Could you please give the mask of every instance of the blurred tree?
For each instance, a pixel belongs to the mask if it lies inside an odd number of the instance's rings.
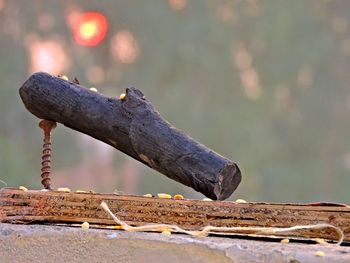
[[[273,201],[310,201],[323,200],[349,202],[348,187],[350,180],[350,144],[348,138],[350,127],[347,117],[350,110],[349,74],[350,64],[349,1],[255,1],[196,0],[142,1],[51,1],[0,0],[0,155],[1,179],[12,185],[25,184],[30,187],[40,187],[39,171],[41,140],[41,133],[37,126],[38,121],[24,109],[18,95],[18,88],[32,70],[44,70],[56,75],[57,71],[72,78],[76,75],[82,84],[88,87],[93,86],[106,95],[117,96],[128,86],[137,86],[156,105],[164,117],[199,141],[239,163],[243,171],[243,181],[233,199],[239,196],[248,200]],[[78,134],[60,126],[54,133],[54,177],[54,182],[74,188],[91,187],[99,191],[126,190],[135,193],[155,192],[184,193],[191,198],[201,196],[116,152],[83,138]],[[109,30],[103,42],[94,47],[79,47],[72,37],[71,26],[79,13],[98,10],[108,18]]]

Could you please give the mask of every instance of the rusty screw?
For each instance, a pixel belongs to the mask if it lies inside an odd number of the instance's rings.
[[[39,124],[39,126],[44,132],[44,138],[43,143],[44,141],[43,147],[41,169],[41,175],[42,179],[41,183],[42,183],[45,189],[51,190],[51,181],[50,177],[51,171],[51,149],[52,151],[51,144],[51,130],[55,128],[57,126],[55,122],[47,120],[41,120]]]

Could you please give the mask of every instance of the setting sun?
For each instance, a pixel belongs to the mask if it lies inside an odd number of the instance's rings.
[[[87,46],[95,46],[101,43],[105,37],[108,29],[108,23],[105,16],[103,14],[95,12],[89,12],[87,13],[81,14],[79,18],[72,28],[75,41],[80,45]]]

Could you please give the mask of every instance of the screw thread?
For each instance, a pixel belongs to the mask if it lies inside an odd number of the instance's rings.
[[[44,142],[43,147],[41,169],[41,174],[42,180],[41,182],[45,189],[51,190],[51,181],[50,177],[51,173],[51,150],[52,152],[51,136],[49,135],[45,135],[43,142]]]

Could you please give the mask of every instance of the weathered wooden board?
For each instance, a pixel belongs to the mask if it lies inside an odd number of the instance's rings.
[[[224,201],[180,200],[152,198],[139,196],[90,193],[67,193],[52,191],[48,192],[36,191],[24,191],[16,189],[5,188],[0,190],[0,222],[25,223],[41,222],[62,223],[80,223],[86,221],[90,223],[110,225],[115,225],[114,221],[101,209],[100,204],[104,200],[113,212],[122,220],[132,225],[142,225],[150,223],[160,223],[175,224],[185,229],[192,230],[198,230],[207,225],[230,227],[231,226],[284,227],[322,223],[328,223],[338,227],[344,231],[346,241],[350,241],[350,206],[338,204],[282,204],[260,203],[240,203]],[[323,238],[337,240],[338,236],[331,228],[322,230],[306,230],[294,232],[292,236],[310,238]],[[290,236],[292,233],[280,234],[277,236]]]

